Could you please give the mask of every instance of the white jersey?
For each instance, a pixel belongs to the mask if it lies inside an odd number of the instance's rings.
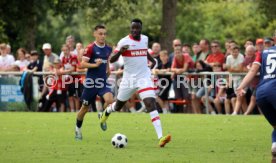
[[[129,47],[122,55],[124,63],[124,67],[123,78],[133,78],[137,79],[142,78],[150,78],[151,74],[150,70],[148,66],[147,52],[148,48],[148,37],[144,35],[141,35],[140,41],[137,41],[133,39],[131,35],[128,35],[120,40],[117,45],[115,52],[117,52],[124,46],[128,45]]]

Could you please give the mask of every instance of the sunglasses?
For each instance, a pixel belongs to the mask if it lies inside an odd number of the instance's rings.
[[[174,47],[179,46],[181,46],[181,44],[175,44]]]
[[[210,47],[214,48],[213,47],[217,48],[219,46],[215,45]]]

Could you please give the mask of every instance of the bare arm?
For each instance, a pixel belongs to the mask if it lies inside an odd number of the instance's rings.
[[[256,64],[253,64],[251,68],[245,77],[242,82],[237,89],[237,94],[241,96],[244,95],[245,91],[243,90],[253,79],[259,71],[260,65]]]
[[[129,47],[129,45],[126,45],[122,47],[118,52],[114,52],[111,56],[110,61],[110,63],[113,63],[117,61],[122,53],[126,51]]]
[[[82,58],[81,67],[82,68],[95,68],[99,67],[99,66],[102,62],[102,60],[101,59],[97,59],[96,62],[97,63],[89,63],[89,59],[87,58]]]
[[[152,56],[147,52],[147,59],[152,63],[151,67],[154,67],[156,64],[156,62]]]

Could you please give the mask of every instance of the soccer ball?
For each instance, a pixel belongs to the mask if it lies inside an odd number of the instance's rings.
[[[118,148],[123,148],[127,146],[128,141],[126,136],[122,134],[118,133],[116,134],[115,134],[111,140],[111,145],[112,143],[113,147]]]

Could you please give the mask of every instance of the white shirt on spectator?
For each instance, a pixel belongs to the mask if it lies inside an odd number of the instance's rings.
[[[0,68],[7,68],[12,65],[15,61],[14,57],[12,55],[8,54],[6,56],[0,55]]]
[[[17,60],[12,64],[15,65],[20,68],[20,71],[24,71],[29,64],[30,62],[26,60]]]
[[[239,66],[244,60],[244,56],[243,55],[239,53],[240,54],[236,57],[238,58],[234,58],[232,55],[228,55],[226,61],[226,66],[229,67],[235,68]]]
[[[236,59],[235,57],[234,59],[233,55],[228,55],[226,61],[226,65],[227,67],[236,68],[241,64],[242,64],[244,60],[244,56],[240,53],[239,54]],[[235,91],[236,89],[240,84],[242,80],[242,76],[237,75],[233,75],[232,77],[233,81],[233,86]]]

